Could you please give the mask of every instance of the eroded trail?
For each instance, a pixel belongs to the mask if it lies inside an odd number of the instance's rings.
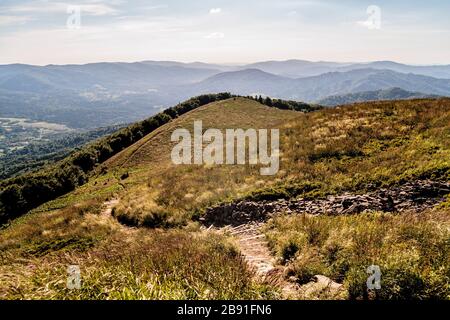
[[[284,268],[276,265],[276,261],[269,249],[268,243],[265,236],[261,231],[262,223],[249,223],[236,226],[226,226],[220,229],[220,232],[230,235],[236,240],[236,244],[247,264],[254,270],[259,281],[273,285],[281,290],[282,298],[287,299],[295,299],[298,297],[299,287],[297,284],[284,280]]]
[[[256,223],[251,223],[245,224],[236,227],[228,226],[223,228],[222,232],[231,234],[237,241],[239,248],[245,259],[255,270],[259,276],[264,277],[271,271],[274,270],[275,260],[272,256],[268,247],[265,237],[260,230],[262,224]]]
[[[321,198],[309,200],[301,198],[294,198],[289,200],[283,199],[267,201],[238,200],[234,202],[221,204],[207,209],[202,221],[207,225],[239,225],[256,221],[263,222],[281,213],[292,214],[302,214],[319,215],[323,214],[332,215],[357,214],[368,211],[395,212],[420,212],[432,208],[441,202],[445,201],[447,196],[450,192],[450,182],[423,180],[416,180],[386,189],[380,189],[364,194],[345,193],[338,195],[331,195]]]
[[[119,203],[119,200],[117,199],[110,199],[112,200],[105,201],[103,204],[103,208],[100,214],[100,215],[104,217],[108,217],[111,216],[113,208]]]
[[[255,272],[258,281],[274,286],[280,290],[282,299],[312,299],[322,297],[329,299],[338,299],[343,298],[345,293],[343,286],[322,275],[317,275],[308,283],[301,285],[297,284],[295,279],[287,279],[285,275],[286,273],[286,267],[277,263],[269,248],[267,239],[262,232],[263,223],[254,222],[244,224],[237,226],[226,226],[218,230],[223,233],[231,236],[236,240],[236,244],[240,252],[247,263]]]

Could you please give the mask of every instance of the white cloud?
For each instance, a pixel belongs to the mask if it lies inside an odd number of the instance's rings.
[[[109,15],[113,15],[118,13],[118,10],[115,9],[107,5],[101,4],[89,4],[80,6],[81,7],[81,11],[82,13],[86,13],[94,16]]]
[[[358,21],[355,23],[359,26],[369,28],[371,24],[371,21],[367,20],[363,20],[365,21]]]
[[[214,32],[212,33],[211,33],[205,36],[205,38],[210,39],[221,39],[225,37],[225,34],[221,32]]]
[[[34,4],[16,5],[11,6],[6,8],[6,11],[14,13],[34,13],[32,14],[41,13],[66,13],[69,6],[69,4],[61,2],[36,1]],[[81,3],[78,5],[81,9],[81,13],[84,14],[96,16],[117,14],[119,11],[113,7],[109,5],[98,2],[93,3],[89,2],[87,3]]]
[[[209,13],[212,14],[216,14],[221,13],[222,9],[220,8],[214,8],[210,9]]]
[[[16,13],[41,13],[46,12],[50,13],[61,12],[65,12],[67,9],[68,5],[63,3],[51,3],[39,1],[33,4],[15,5],[6,8],[6,11]]]
[[[31,18],[26,16],[0,16],[0,26],[7,26],[18,25],[22,25],[31,20]]]
[[[365,27],[372,30],[375,29],[381,29],[381,8],[377,6],[373,5],[372,5],[367,8],[367,11],[368,17],[366,21],[357,21],[357,24],[363,27]]]

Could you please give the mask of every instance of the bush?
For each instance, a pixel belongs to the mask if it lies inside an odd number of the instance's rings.
[[[324,108],[319,105],[315,105],[297,101],[277,99],[271,99],[269,96],[264,99],[260,96],[259,97],[253,96],[249,96],[248,98],[252,99],[267,106],[272,107],[279,109],[286,110],[291,110],[305,112],[309,112],[319,110]]]
[[[121,205],[113,209],[112,214],[120,223],[130,227],[162,228],[167,228],[175,226],[180,225],[180,222],[176,221],[176,217],[170,214],[165,210],[157,206],[150,204],[144,203],[137,206],[133,205],[125,207]]]
[[[283,248],[281,254],[282,258],[284,262],[288,262],[290,260],[294,258],[299,249],[298,245],[294,242],[290,242],[285,246]]]
[[[161,210],[152,210],[154,211],[148,213],[144,215],[141,222],[141,226],[151,228],[165,227],[169,227],[170,226],[170,222],[168,220],[169,215],[168,215],[167,211]]]
[[[327,271],[319,254],[314,250],[308,250],[300,252],[298,258],[290,264],[287,269],[287,274],[291,275],[296,277],[299,284],[305,284],[310,282],[315,275],[328,275],[328,271]]]

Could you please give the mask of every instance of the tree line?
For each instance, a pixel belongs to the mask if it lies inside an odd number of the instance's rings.
[[[260,95],[258,96],[248,96],[247,98],[257,101],[262,104],[279,109],[286,110],[291,110],[303,112],[309,112],[319,110],[323,108],[322,106],[318,105],[310,104],[303,102],[296,101],[290,100],[275,99],[268,97],[263,97]]]

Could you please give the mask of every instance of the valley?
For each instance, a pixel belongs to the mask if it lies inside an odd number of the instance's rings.
[[[66,133],[70,133],[72,130],[63,125],[51,123],[34,121],[28,119],[18,118],[0,118],[0,156],[8,152],[21,149],[33,142],[40,142],[49,141],[50,138]]]
[[[91,130],[78,130],[70,129],[64,125],[52,124],[23,119],[0,119],[0,131],[4,129],[4,134],[0,139],[0,159],[0,178],[5,179],[39,169],[63,159],[73,153],[78,149],[104,136],[117,131],[125,125],[119,125],[99,128]]]

